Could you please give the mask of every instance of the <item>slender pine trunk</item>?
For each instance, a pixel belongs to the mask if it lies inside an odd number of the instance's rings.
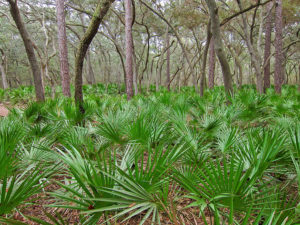
[[[132,10],[132,4],[131,0],[125,0],[125,36],[126,60],[125,64],[126,74],[126,86],[127,100],[130,100],[133,96],[134,95],[133,90],[133,47],[132,28],[132,23],[133,19]]]
[[[169,30],[167,27],[166,38],[166,45],[167,49],[166,58],[166,85],[169,92],[170,90],[170,53],[171,55],[170,50],[170,41]]]
[[[282,49],[283,51],[282,34],[283,25],[282,16],[282,1],[280,0],[276,0],[275,11],[275,62],[274,79],[275,89],[276,93],[281,93],[281,89],[283,82],[283,63],[284,59]]]
[[[272,12],[271,12],[273,5],[271,1],[267,6],[267,14],[265,26],[265,40],[264,59],[264,92],[266,92],[266,88],[270,88],[270,66],[271,48],[271,41],[272,23]]]
[[[64,0],[56,0],[56,6],[57,8],[56,12],[57,16],[58,34],[59,55],[60,61],[60,71],[61,77],[62,89],[63,95],[67,97],[71,97],[70,86],[70,78],[69,69],[68,54],[67,41],[66,30],[64,4]]]
[[[210,43],[209,60],[209,70],[208,87],[211,89],[215,88],[214,87],[215,71],[215,57],[214,42],[213,37]]]

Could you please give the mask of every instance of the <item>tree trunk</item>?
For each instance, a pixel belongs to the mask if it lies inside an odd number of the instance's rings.
[[[160,86],[159,79],[160,81],[159,76],[160,78],[159,69],[159,62],[162,60],[160,60],[163,54],[162,54],[160,58],[157,60],[155,73],[156,77],[155,78],[155,82],[156,92],[160,91],[159,90],[159,84]]]
[[[239,71],[238,74],[238,88],[241,88],[243,84],[243,68],[238,58],[239,57],[235,58],[235,63],[237,66]]]
[[[169,28],[167,28],[166,37],[166,46],[167,50],[166,57],[166,85],[169,92],[170,90],[170,46],[169,48],[170,44],[170,39],[169,32]]]
[[[92,65],[91,59],[91,55],[88,49],[86,56],[87,64],[87,78],[88,84],[92,85],[96,83],[95,78],[95,77]]]
[[[8,85],[6,73],[5,71],[6,59],[4,52],[1,48],[0,51],[2,55],[0,63],[0,70],[2,81],[2,85],[3,89],[8,89],[9,86]]]
[[[8,86],[7,79],[4,67],[0,62],[0,69],[2,81],[2,85],[3,89],[8,89]]]
[[[215,55],[214,44],[214,40],[212,39],[210,43],[209,61],[209,70],[208,87],[211,89],[215,88],[214,87],[215,68]]]
[[[300,93],[300,65],[299,63],[298,70],[298,77],[299,75],[298,84],[298,90]]]
[[[264,93],[265,93],[267,88],[270,88],[270,66],[271,48],[271,41],[272,23],[272,13],[271,11],[273,6],[272,2],[268,4],[267,9],[267,14],[265,26],[265,40],[264,59]]]
[[[215,0],[205,0],[208,6],[211,20],[211,31],[214,38],[214,41],[215,51],[217,55],[222,69],[224,84],[225,90],[227,94],[233,94],[232,82],[232,78],[229,64],[228,63],[221,38],[219,18],[217,12],[217,8]]]
[[[283,25],[282,16],[282,1],[280,0],[276,0],[275,11],[275,60],[274,80],[275,85],[275,89],[276,93],[281,93],[281,89],[283,82],[283,66],[282,64],[284,60],[282,49],[283,51],[282,34]]]
[[[260,57],[258,53],[258,50],[254,48],[253,44],[251,42],[251,38],[249,34],[247,29],[247,25],[246,18],[244,14],[242,14],[242,19],[243,25],[242,27],[245,35],[247,47],[249,51],[252,65],[253,65],[255,70],[257,81],[257,90],[261,95],[263,92],[263,76],[261,68],[261,64],[260,61],[261,61]],[[241,11],[243,10],[242,5],[240,0],[237,0],[239,7]]]
[[[133,96],[133,47],[132,28],[133,17],[132,12],[132,0],[125,0],[125,38],[126,58],[125,66],[126,70],[126,86],[127,100],[130,100]]]
[[[211,19],[210,19],[208,24],[207,25],[207,32],[206,37],[207,35],[205,47],[203,55],[203,61],[201,70],[200,87],[200,96],[203,96],[204,92],[204,88],[206,72],[206,67],[207,57],[209,49],[210,43],[212,37],[211,28]]]
[[[145,63],[144,68],[139,79],[139,83],[140,93],[142,93],[142,82],[144,78],[144,74],[146,71],[146,76],[148,75],[149,77],[149,73],[147,71],[149,61],[150,51],[150,41],[151,37],[149,29],[147,25],[143,24],[144,28],[145,27],[147,34],[147,51]]]
[[[134,91],[134,95],[137,95],[138,93],[138,87],[137,83],[138,77],[139,67],[136,59],[136,55],[133,55],[133,81]]]
[[[9,2],[10,8],[10,12],[15,22],[24,44],[26,52],[31,68],[33,74],[35,90],[36,94],[36,100],[39,101],[44,101],[45,99],[43,84],[41,73],[35,54],[33,45],[28,33],[22,20],[19,9],[17,5],[17,1],[11,0],[6,0]]]
[[[96,83],[91,61],[91,58],[90,53],[88,48],[86,55],[86,63],[87,61],[86,68],[86,79],[88,83],[88,84],[92,85]],[[83,26],[82,25],[82,29],[84,33],[86,32],[85,25],[85,20],[83,14],[80,14],[80,19]]]
[[[84,59],[90,44],[97,33],[100,25],[104,17],[107,13],[110,7],[110,5],[115,1],[113,0],[108,0],[102,1],[100,0],[98,3],[90,23],[84,35],[80,41],[76,54],[75,63],[75,100],[76,102],[79,106],[81,113],[84,113],[83,102],[82,84],[83,84],[82,74]]]
[[[235,65],[235,67],[237,67],[236,71],[237,79],[237,84],[238,88],[241,88],[243,84],[243,70],[240,59],[239,60],[239,55],[242,53],[236,49],[229,44],[225,38],[224,41],[225,42],[227,47],[231,54],[234,59]]]
[[[70,86],[70,76],[69,71],[68,52],[67,44],[66,27],[65,21],[64,6],[64,0],[56,0],[56,5],[57,9],[56,11],[57,15],[58,35],[59,54],[60,62],[60,71],[61,77],[62,89],[63,95],[67,97],[71,97]]]

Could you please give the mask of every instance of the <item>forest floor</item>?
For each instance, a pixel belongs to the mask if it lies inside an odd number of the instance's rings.
[[[46,214],[50,215],[59,220],[59,218],[63,218],[67,225],[76,225],[80,224],[80,212],[76,210],[65,209],[53,207],[44,207],[55,203],[54,199],[49,193],[57,190],[60,188],[58,184],[52,183],[45,187],[42,192],[34,196],[29,199],[31,203],[28,203],[18,208],[20,209],[13,215],[14,219],[23,223],[31,225],[38,225],[41,223],[33,222],[25,217],[31,217],[41,219],[46,222],[53,224],[53,223]],[[186,222],[183,224],[190,225],[205,225],[204,221],[199,216],[199,211],[195,208],[184,209],[184,208],[192,202],[181,201],[178,206],[181,210],[180,219]],[[107,224],[124,225],[138,225],[143,218],[144,214],[140,214],[130,219],[125,222],[119,221],[111,221]],[[165,213],[161,213],[161,225],[170,225],[177,224],[169,220],[169,216]],[[206,221],[211,221],[213,224],[213,218],[209,217],[209,212],[206,212]],[[106,224],[104,215],[97,224]],[[151,217],[143,224],[147,225],[151,225]],[[56,177],[55,180],[59,181],[61,178]]]
[[[1,104],[0,105],[0,117],[6,117],[9,113],[9,111],[5,105]]]

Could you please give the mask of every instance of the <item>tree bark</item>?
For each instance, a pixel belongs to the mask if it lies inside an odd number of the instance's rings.
[[[280,0],[276,0],[275,11],[275,61],[274,80],[276,94],[277,93],[281,93],[281,89],[283,82],[283,63],[284,59],[283,54],[282,33],[283,26],[282,15],[282,1]]]
[[[267,5],[267,14],[265,26],[265,40],[264,59],[264,93],[265,93],[267,88],[270,88],[270,65],[271,47],[271,41],[272,23],[272,9],[273,5],[272,2]]]
[[[298,77],[299,75],[298,84],[298,90],[300,93],[300,63],[298,66]]]
[[[167,49],[166,56],[166,85],[169,92],[170,90],[170,46],[169,48],[170,43],[169,28],[167,28],[166,37],[166,45]]]
[[[70,77],[69,70],[68,51],[67,44],[66,27],[64,9],[64,0],[56,0],[56,6],[57,8],[56,12],[57,16],[58,34],[59,55],[60,61],[60,71],[61,77],[62,89],[63,95],[67,97],[71,97],[70,86]]]
[[[138,93],[138,87],[137,83],[139,68],[139,66],[137,62],[136,56],[137,55],[133,54],[133,81],[134,91],[134,95],[137,95]]]
[[[81,112],[84,113],[83,102],[83,98],[82,87],[83,81],[82,74],[84,59],[90,44],[97,33],[100,25],[104,17],[107,13],[110,7],[110,5],[115,1],[113,0],[107,0],[103,1],[99,0],[96,8],[90,23],[84,35],[80,41],[76,54],[75,63],[75,100],[76,102],[79,106]]]
[[[239,55],[242,53],[230,45],[226,39],[223,39],[227,47],[231,54],[234,59],[235,65],[236,66],[238,71],[236,75],[237,75],[237,79],[236,80],[238,88],[241,88],[243,84],[243,68],[241,62],[239,58]]]
[[[96,83],[95,77],[92,65],[91,59],[91,55],[89,50],[88,50],[86,55],[87,65],[87,78],[88,84],[92,85]]]
[[[133,17],[132,10],[132,4],[131,0],[125,0],[125,36],[126,60],[125,64],[126,72],[126,86],[127,100],[130,100],[133,96],[133,47],[132,28]]]
[[[238,68],[239,72],[238,73],[238,81],[237,79],[238,88],[241,88],[243,84],[243,68],[239,59],[237,55],[235,58],[235,63]]]
[[[204,86],[205,82],[206,70],[207,57],[209,49],[210,43],[212,37],[211,28],[211,19],[210,19],[207,25],[207,32],[206,37],[207,35],[205,47],[203,55],[203,61],[201,70],[200,87],[200,96],[203,96],[204,94]]]
[[[26,52],[30,65],[33,74],[36,97],[37,102],[38,101],[44,101],[45,99],[43,84],[42,76],[41,75],[41,71],[39,67],[38,62],[35,55],[33,44],[22,20],[21,15],[19,9],[17,5],[17,1],[11,0],[7,0],[10,6],[10,12],[15,22],[24,44]]]
[[[88,48],[86,55],[86,63],[87,61],[86,67],[87,65],[86,70],[86,79],[88,83],[88,84],[92,85],[96,83],[95,78],[95,77],[91,61],[91,58],[89,49]],[[80,14],[80,19],[83,26],[82,25],[82,29],[84,33],[86,32],[85,25],[85,20],[83,14]]]
[[[211,20],[211,31],[214,38],[214,41],[215,51],[217,55],[222,69],[224,84],[225,90],[227,94],[233,94],[232,81],[232,77],[229,64],[228,63],[221,38],[220,28],[220,24],[218,15],[218,11],[215,0],[205,0],[208,6]]]
[[[8,89],[8,86],[7,79],[4,67],[0,62],[0,69],[2,81],[2,85],[3,89]]]
[[[2,55],[0,63],[0,69],[2,81],[2,85],[3,89],[8,89],[9,86],[8,85],[6,73],[5,71],[6,59],[4,52],[1,48],[0,51]]]
[[[211,89],[215,88],[214,87],[215,68],[215,55],[214,44],[214,40],[212,39],[210,43],[209,61],[209,70],[208,87]]]

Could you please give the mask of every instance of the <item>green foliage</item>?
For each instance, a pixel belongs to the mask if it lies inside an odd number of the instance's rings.
[[[266,95],[259,97],[251,87],[245,87],[232,97],[232,105],[226,105],[224,91],[220,88],[206,92],[204,97],[200,98],[194,91],[185,86],[180,94],[163,90],[148,96],[137,96],[128,103],[123,96],[105,94],[118,92],[113,86],[107,89],[100,85],[84,87],[86,92],[85,103],[86,114],[82,115],[70,99],[60,98],[48,100],[44,103],[30,103],[23,109],[13,109],[8,117],[0,120],[0,206],[1,222],[9,224],[21,224],[11,218],[16,210],[22,211],[23,205],[31,202],[33,195],[40,193],[48,182],[56,183],[59,189],[48,193],[54,201],[52,205],[45,205],[44,215],[48,218],[47,222],[41,219],[24,215],[27,219],[42,224],[68,224],[67,219],[57,212],[52,214],[46,209],[51,207],[80,211],[79,224],[115,223],[126,223],[136,219],[141,224],[145,223],[160,224],[167,218],[172,224],[188,224],[188,220],[182,215],[189,215],[200,220],[206,224],[213,224],[209,217],[214,218],[214,224],[290,224],[299,222],[299,194],[300,166],[299,93],[287,86],[283,89],[282,97],[277,96],[271,91]],[[104,93],[103,98],[98,97]]]

